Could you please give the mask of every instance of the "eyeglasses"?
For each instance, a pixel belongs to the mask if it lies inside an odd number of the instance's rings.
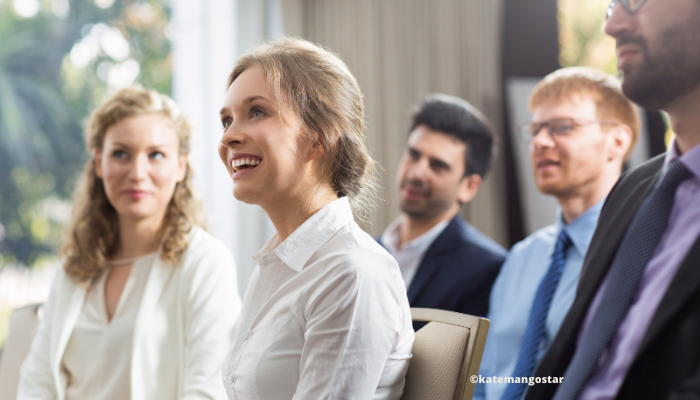
[[[520,138],[526,143],[530,143],[537,134],[544,128],[546,128],[547,132],[552,139],[554,139],[571,135],[577,127],[594,124],[615,126],[620,124],[610,121],[586,119],[561,118],[541,122],[521,124],[518,128]]]
[[[607,10],[606,20],[612,16],[614,9],[618,3],[622,4],[627,13],[632,14],[639,10],[646,2],[646,0],[612,0]]]

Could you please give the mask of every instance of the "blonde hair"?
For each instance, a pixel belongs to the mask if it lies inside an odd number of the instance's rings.
[[[615,77],[600,70],[589,67],[571,67],[558,70],[550,74],[537,84],[529,99],[529,107],[531,112],[548,100],[561,101],[570,99],[574,96],[587,95],[591,96],[596,106],[596,114],[598,118],[628,126],[632,132],[632,140],[624,156],[625,161],[634,147],[640,133],[640,119],[636,107],[633,102],[626,98],[622,92],[620,81]]]
[[[78,282],[87,282],[97,277],[107,267],[107,259],[119,248],[119,227],[117,211],[109,202],[101,179],[96,175],[94,153],[101,152],[107,131],[122,120],[139,115],[157,114],[166,117],[176,132],[179,140],[179,154],[187,154],[190,148],[191,125],[172,99],[153,90],[144,89],[140,86],[132,86],[121,90],[102,103],[90,116],[85,131],[86,146],[91,156],[85,164],[74,194],[72,219],[68,228],[66,241],[61,250],[61,255],[65,258],[64,269],[69,277]],[[173,195],[167,207],[163,223],[165,228],[161,243],[160,256],[164,261],[174,265],[178,264],[189,243],[189,233],[192,226],[201,225],[201,208],[192,191],[192,172],[188,161],[186,167],[185,178],[176,185]]]
[[[347,196],[356,216],[364,222],[369,222],[364,219],[374,206],[377,188],[374,175],[375,166],[365,142],[364,104],[358,83],[345,64],[337,55],[315,44],[299,38],[282,38],[255,47],[238,60],[228,80],[227,88],[248,68],[258,65],[265,71],[267,83],[278,105],[283,104],[290,106],[303,125],[307,135],[319,141],[324,151],[323,169],[327,168],[332,188],[339,197]]]

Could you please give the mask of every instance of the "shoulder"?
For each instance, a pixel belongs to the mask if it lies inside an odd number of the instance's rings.
[[[232,254],[228,248],[224,243],[202,228],[198,226],[196,226],[191,229],[190,236],[190,242],[187,249],[183,255],[183,264],[186,260],[206,258],[232,258]]]
[[[342,228],[320,249],[314,258],[323,263],[332,275],[352,276],[358,279],[374,279],[394,281],[398,273],[398,266],[394,258],[368,234],[364,231],[353,221]]]
[[[642,164],[623,173],[613,189],[612,189],[611,194],[622,191],[626,191],[634,187],[640,182],[645,180],[658,174],[663,167],[665,159],[665,153],[653,158]]]
[[[507,271],[513,268],[520,269],[532,262],[532,257],[540,257],[544,254],[550,254],[553,246],[556,240],[557,228],[555,224],[552,224],[536,231],[524,239],[513,246],[507,256],[502,268],[503,271]]]
[[[638,181],[654,175],[658,173],[663,166],[666,157],[666,153],[658,155],[638,166],[630,169],[623,174],[620,179],[621,182],[632,181]]]
[[[530,252],[547,248],[556,242],[557,229],[556,225],[552,224],[536,231],[514,245],[509,253],[509,258],[512,255],[522,255],[523,253]]]
[[[642,164],[623,173],[620,178],[610,192],[601,211],[601,215],[607,215],[618,212],[620,208],[619,206],[624,204],[632,199],[630,195],[640,183],[647,182],[658,174],[663,167],[665,158],[665,154],[661,154]]]
[[[557,234],[557,226],[553,224],[538,230],[514,245],[508,254],[502,266],[491,293],[492,310],[512,309],[510,305],[506,304],[514,295],[518,295],[518,288],[532,283],[533,271],[538,269],[547,264],[546,258],[551,253]]]
[[[448,226],[442,234],[449,235],[455,235],[457,239],[462,245],[458,247],[462,252],[471,253],[470,256],[477,255],[481,257],[504,260],[507,252],[502,246],[470,224],[462,219],[458,215]],[[439,236],[437,240],[441,239]]]
[[[90,286],[89,282],[80,283],[74,280],[66,273],[62,266],[57,268],[51,287],[51,293],[49,297],[52,302],[67,303],[72,295],[77,290],[84,290]]]
[[[187,249],[182,255],[181,265],[185,274],[192,274],[197,272],[206,274],[219,269],[230,270],[235,271],[235,265],[232,253],[224,243],[202,228],[195,225],[190,232],[190,242]]]

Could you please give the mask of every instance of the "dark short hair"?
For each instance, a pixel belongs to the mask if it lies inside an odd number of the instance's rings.
[[[475,174],[485,177],[488,171],[495,152],[495,137],[489,121],[484,117],[482,113],[465,100],[457,97],[441,94],[433,94],[426,97],[422,104],[414,112],[412,118],[412,125],[409,132],[413,132],[419,125],[423,125],[433,130],[458,139],[468,147],[465,156],[465,176]]]

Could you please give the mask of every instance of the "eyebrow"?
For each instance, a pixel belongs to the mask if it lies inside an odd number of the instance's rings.
[[[247,98],[243,100],[242,104],[249,104],[256,100],[260,99],[269,101],[267,98],[261,95],[255,95]],[[228,108],[224,107],[220,110],[220,115],[224,115],[228,112]]]
[[[428,156],[429,161],[437,162],[444,165],[447,169],[451,169],[451,167],[449,163],[439,158],[435,157]],[[421,151],[409,145],[410,146],[407,146],[408,150],[416,153],[420,156],[424,155]]]
[[[167,143],[161,143],[159,144],[155,144],[151,146],[148,147],[149,150],[157,149],[161,149],[167,147]],[[114,146],[127,149],[131,149],[131,146],[127,144],[120,142],[114,142]]]

